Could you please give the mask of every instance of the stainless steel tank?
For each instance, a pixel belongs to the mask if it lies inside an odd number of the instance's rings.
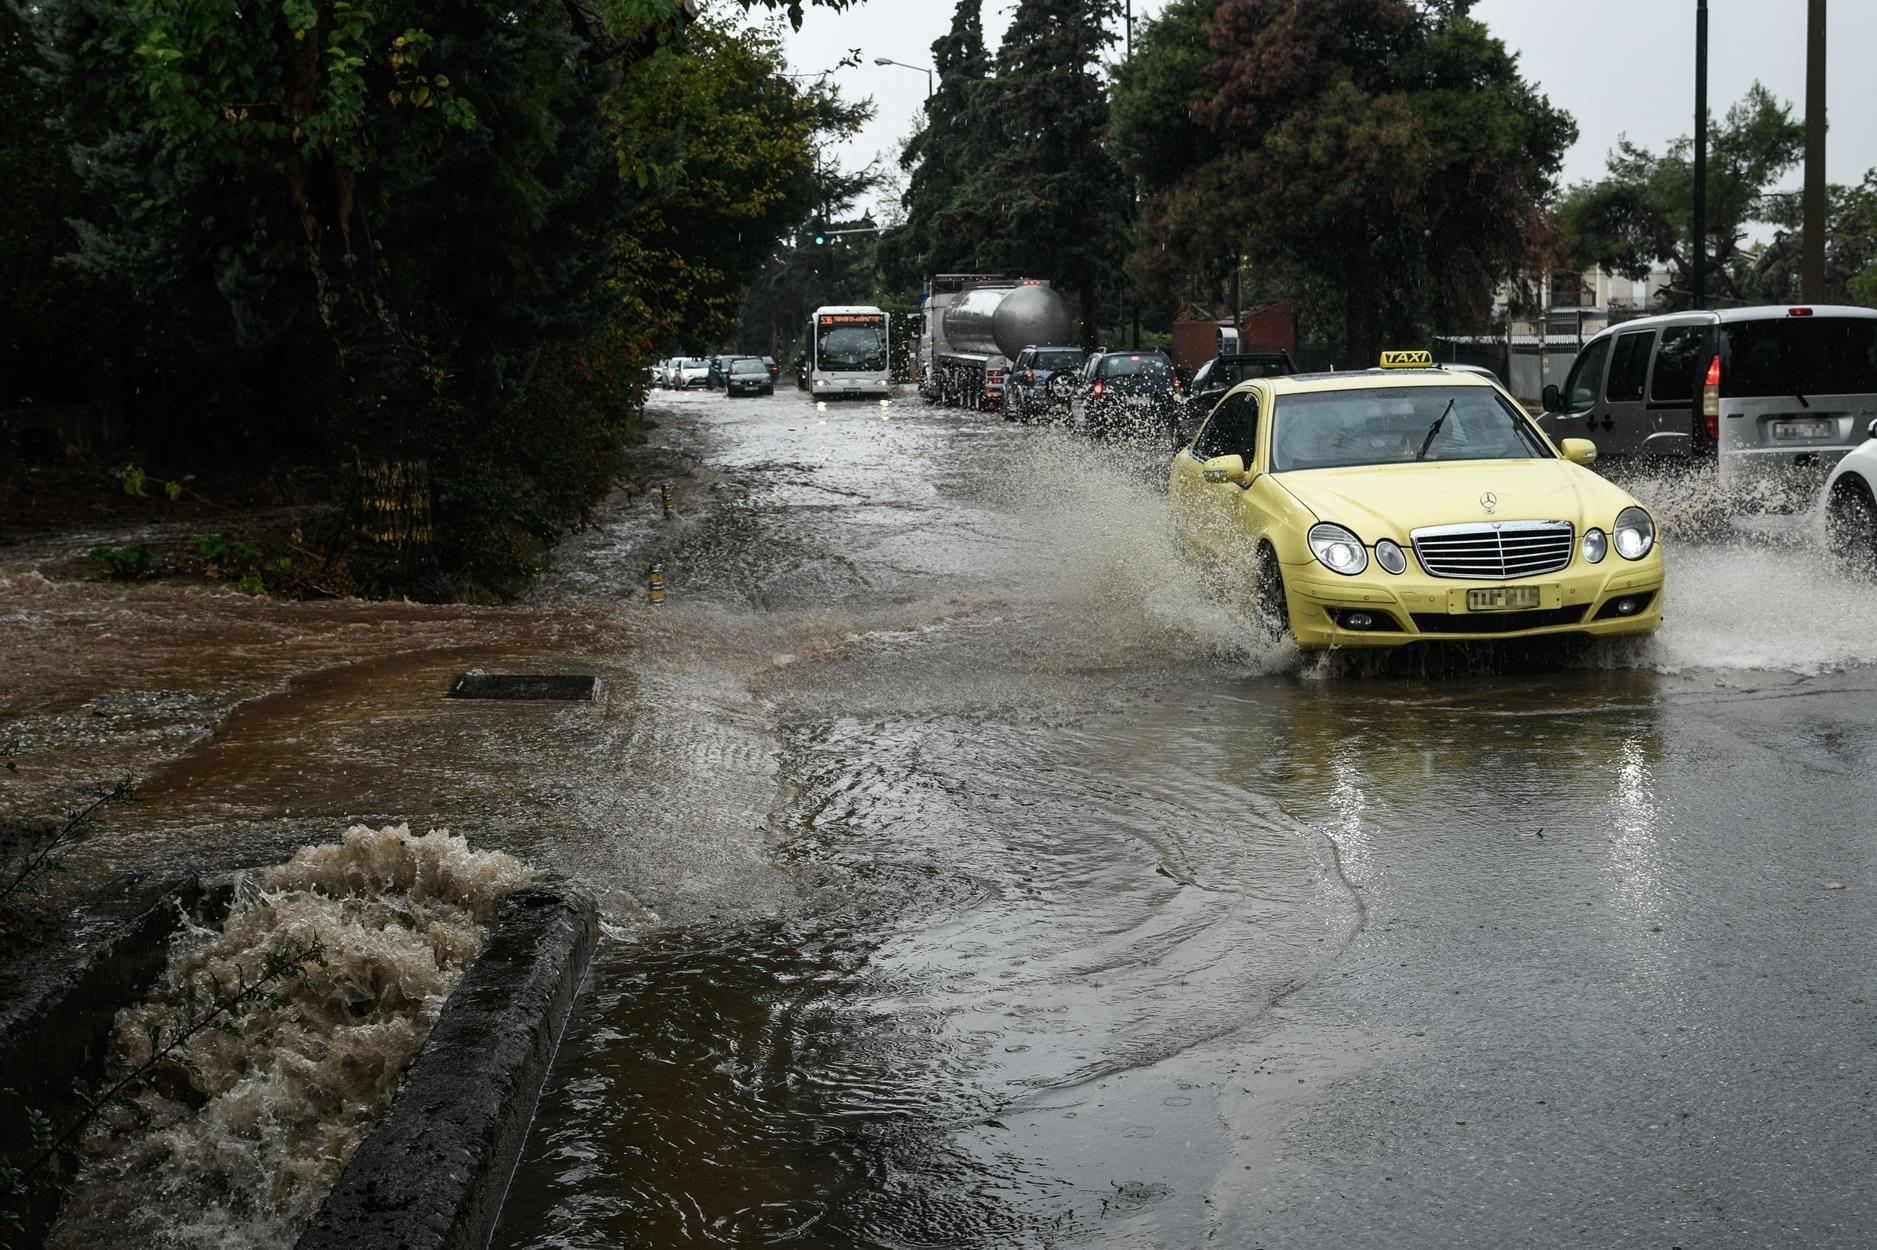
[[[1050,287],[1038,283],[1009,287],[983,288],[966,293],[943,312],[943,329],[948,351],[972,355],[1016,357],[1026,346],[1069,345],[1073,321],[1066,301]]]

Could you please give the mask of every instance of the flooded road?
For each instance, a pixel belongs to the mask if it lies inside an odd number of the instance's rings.
[[[251,604],[225,596],[31,582],[38,554],[0,551],[27,692],[0,698],[0,734],[26,737],[20,768],[53,793],[83,774],[81,745],[151,773],[142,801],[102,829],[79,872],[100,874],[168,855],[231,863],[332,836],[353,817],[449,828],[596,890],[610,926],[510,1193],[497,1246],[1867,1246],[1877,1234],[1877,930],[1871,922],[1877,671],[1866,667],[1877,589],[1846,585],[1804,550],[1737,544],[1670,546],[1670,617],[1659,637],[1536,672],[1415,671],[1297,655],[1194,588],[1175,557],[1153,465],[1103,457],[1064,437],[910,403],[816,406],[788,390],[765,400],[661,396],[652,457],[671,471],[679,517],[663,520],[654,495],[617,499],[566,545],[530,603],[506,609]],[[472,668],[596,673],[604,694],[596,705],[466,707],[437,696]],[[99,632],[145,641],[134,661],[82,649]],[[661,561],[671,601],[645,605],[644,572]]]

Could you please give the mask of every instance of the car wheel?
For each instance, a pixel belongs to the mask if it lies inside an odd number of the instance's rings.
[[[1877,575],[1877,505],[1862,480],[1847,473],[1834,490],[1828,506],[1827,519],[1827,537],[1833,554],[1847,573],[1865,577]]]
[[[1259,613],[1280,639],[1291,637],[1293,633],[1280,566],[1274,554],[1267,548],[1260,551],[1257,569],[1255,591]]]

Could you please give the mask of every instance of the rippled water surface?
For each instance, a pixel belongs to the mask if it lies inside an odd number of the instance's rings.
[[[1781,540],[1671,532],[1669,619],[1656,639],[1543,662],[1478,652],[1390,661],[1301,657],[1188,576],[1174,554],[1156,460],[913,403],[816,406],[787,392],[759,401],[662,396],[651,464],[674,482],[678,517],[664,520],[652,495],[616,498],[563,549],[529,605],[492,610],[265,605],[36,581],[0,549],[35,683],[0,712],[25,728],[45,793],[85,778],[78,746],[153,769],[143,802],[99,837],[93,872],[179,851],[229,862],[331,836],[349,818],[446,826],[597,891],[610,926],[508,1198],[497,1246],[980,1246],[1864,1244],[1877,1224],[1868,1101],[1877,1021],[1865,991],[1877,944],[1856,893],[1877,886],[1863,823],[1877,738],[1866,653],[1877,588],[1846,580],[1810,549],[1802,517]],[[457,672],[476,667],[598,674],[597,704],[472,706],[438,697]],[[644,572],[662,562],[671,600],[645,605]],[[102,657],[86,678],[60,674],[52,657]],[[146,658],[128,662],[98,635],[143,639]],[[204,652],[232,657],[205,682]]]

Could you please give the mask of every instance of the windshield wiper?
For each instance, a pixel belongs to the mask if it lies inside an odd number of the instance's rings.
[[[1800,402],[1802,406],[1809,409],[1810,405],[1804,394],[1795,390],[1794,395]]]
[[[1429,429],[1416,457],[1417,462],[1423,460],[1429,448],[1439,433],[1447,417],[1451,412],[1457,400],[1457,396],[1453,396],[1443,411],[1440,417],[1436,419]]]

